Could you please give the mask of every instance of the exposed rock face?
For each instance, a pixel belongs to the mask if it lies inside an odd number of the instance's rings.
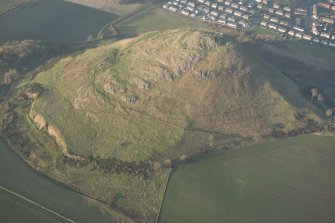
[[[57,145],[61,147],[66,154],[67,152],[67,146],[63,137],[60,131],[52,125],[50,123],[47,128],[47,130],[50,136],[51,136],[56,140],[54,141],[58,144]]]
[[[31,119],[36,125],[39,130],[44,129],[47,127],[47,123],[44,117],[36,112],[32,107],[29,112],[29,116]]]

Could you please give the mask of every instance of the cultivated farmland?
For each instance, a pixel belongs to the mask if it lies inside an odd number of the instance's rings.
[[[42,223],[46,222],[55,223],[70,222],[66,220],[41,208],[40,207],[29,202],[1,188],[0,189],[0,214],[1,222],[17,222],[26,223],[31,222],[38,223]]]
[[[178,168],[171,177],[163,205],[160,223],[184,223],[193,222],[230,223],[241,222],[248,223],[271,222],[300,223],[317,222],[330,223],[335,221],[335,181],[334,176],[335,158],[335,137],[305,136],[252,146],[235,150],[230,150],[206,157],[196,162]]]
[[[76,222],[85,223],[99,222],[100,223],[112,223],[117,222],[130,223],[133,222],[123,215],[112,210],[100,202],[83,196],[59,184],[54,183],[49,179],[37,173],[29,167],[0,140],[0,185],[13,191],[61,215]],[[0,198],[0,222],[24,222],[19,219],[16,221],[9,211],[11,208],[8,206],[6,211],[2,205],[4,201]],[[10,221],[2,221],[5,214],[12,220]],[[36,223],[41,222],[37,220],[28,222]],[[50,220],[40,221],[43,222],[53,222]],[[28,206],[24,209],[30,211]],[[0,197],[3,195],[0,192]],[[45,219],[42,215],[42,220]]]
[[[17,6],[23,3],[27,2],[27,0],[1,0],[0,3],[0,14],[6,12],[8,10],[12,9],[12,8]]]
[[[108,22],[118,17],[115,14],[106,12],[99,10],[61,0],[41,0],[16,10],[9,14],[0,18],[0,27],[1,31],[0,36],[0,41],[7,41],[29,39],[40,39],[58,42],[70,42],[90,40],[94,39],[100,28]]]

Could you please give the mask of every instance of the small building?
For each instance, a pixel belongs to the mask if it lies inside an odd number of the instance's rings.
[[[218,16],[222,19],[226,19],[226,14],[221,14]]]
[[[267,14],[264,14],[263,18],[264,16],[264,19],[270,19],[271,16]]]
[[[313,27],[312,29],[312,33],[317,36],[320,34],[316,27]]]
[[[303,36],[302,33],[296,33],[295,36],[296,38],[301,39],[302,39]]]
[[[334,47],[335,47],[335,42],[329,42],[329,46]]]
[[[303,39],[309,41],[313,40],[312,39],[312,36],[305,34],[303,34]]]
[[[193,7],[190,5],[188,5],[187,8],[189,11],[194,11],[194,7]]]
[[[232,2],[231,7],[237,9],[240,7],[238,4],[234,3],[233,4]]]
[[[320,36],[325,38],[330,39],[330,37],[331,37],[329,33],[323,32],[322,33],[321,31]]]
[[[253,1],[248,4],[248,8],[254,8],[254,7],[257,3],[256,4],[257,0],[256,2]]]
[[[272,14],[274,13],[275,9],[271,8],[268,8],[268,12]]]
[[[288,35],[294,37],[295,35],[295,31],[291,30],[288,32]]]
[[[176,10],[178,9],[174,6],[170,6],[169,9],[170,10],[174,12],[178,11]]]
[[[291,12],[291,8],[287,6],[286,6],[282,9],[287,12]]]
[[[236,21],[237,20],[233,17],[229,17],[226,19],[230,22],[231,22],[235,23]]]
[[[219,11],[223,11],[224,9],[224,7],[223,6],[219,6],[218,9]]]
[[[249,15],[245,14],[241,17],[245,20],[248,21],[249,21],[250,17]]]
[[[302,27],[298,26],[294,26],[293,29],[300,32],[304,32],[304,29]]]
[[[282,27],[278,27],[278,31],[281,33],[286,33],[287,32],[286,28]]]
[[[218,5],[217,3],[213,3],[211,7],[215,9],[219,6]]]
[[[263,9],[264,5],[260,3],[258,4],[257,5],[257,9]]]
[[[239,19],[238,24],[245,28],[249,25],[244,21],[240,20]]]
[[[279,23],[279,19],[278,19],[274,17],[273,17],[269,20],[274,23]]]
[[[184,9],[183,9],[181,13],[184,15],[188,16],[190,13],[188,10]]]
[[[196,4],[193,2],[189,2],[187,5],[193,8],[194,8]]]
[[[274,9],[279,9],[280,7],[280,5],[276,3],[274,3],[273,6]]]
[[[291,19],[291,14],[289,13],[284,13],[284,15],[286,18]]]
[[[209,14],[210,9],[207,7],[206,6],[203,10],[203,12],[207,14],[208,12]]]
[[[313,42],[318,43],[320,43],[320,39],[318,38],[313,38]]]
[[[239,11],[235,11],[234,14],[235,16],[240,17],[241,17],[243,13]]]
[[[218,14],[218,11],[213,11],[212,10],[211,15],[216,16],[218,16],[219,12]]]
[[[209,17],[211,21],[215,21],[213,22],[217,21],[217,20],[216,16],[212,15],[209,16]]]
[[[226,8],[225,12],[226,11],[228,13],[232,14],[234,11],[232,8]]]
[[[277,30],[278,26],[275,24],[269,24],[269,28],[273,30]]]
[[[225,3],[223,3],[227,6],[230,6],[231,4],[231,2],[229,1],[225,1]]]
[[[321,44],[326,45],[327,47],[328,43],[328,42],[324,40],[321,40]]]
[[[226,23],[227,22],[223,19],[219,19],[218,22],[219,23],[225,25]]]
[[[284,20],[281,20],[280,23],[280,25],[287,26],[289,26],[289,22]]]
[[[318,6],[326,9],[330,9],[331,7],[332,6],[326,3],[321,3],[323,2],[319,3],[318,2]]]
[[[228,27],[236,29],[237,27],[236,23],[231,22],[227,22],[226,24]]]
[[[248,8],[244,6],[241,6],[240,9],[241,11],[246,12],[248,11]]]
[[[267,27],[268,23],[269,22],[263,21],[261,21],[261,26],[266,27]]]
[[[331,24],[334,24],[334,19],[326,17],[320,17],[320,21],[323,22]]]
[[[281,10],[277,10],[275,13],[276,15],[283,16],[284,14],[285,13]]]

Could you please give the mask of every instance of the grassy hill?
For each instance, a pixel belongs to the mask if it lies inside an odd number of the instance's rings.
[[[317,111],[301,94],[296,84],[263,59],[238,42],[221,36],[215,33],[185,29],[152,32],[130,39],[88,50],[77,55],[71,55],[60,60],[51,68],[39,73],[34,80],[22,83],[18,91],[14,118],[8,127],[25,133],[20,135],[8,135],[7,139],[33,167],[90,196],[107,202],[112,206],[142,222],[154,222],[160,208],[167,178],[171,167],[174,163],[205,152],[245,144],[271,134],[272,130],[277,127],[286,132],[304,126],[309,120],[321,121]]]

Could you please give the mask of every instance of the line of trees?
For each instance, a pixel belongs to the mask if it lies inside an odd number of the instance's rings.
[[[308,134],[317,133],[329,132],[330,133],[335,133],[335,125],[331,124],[324,126],[317,124],[319,123],[314,122],[313,123],[309,123],[307,126],[291,130],[287,132],[285,132],[279,129],[274,128],[271,134],[271,136],[276,137],[283,138],[287,137],[291,137]]]
[[[135,176],[141,179],[146,179],[153,171],[153,169],[151,163],[147,161],[141,161],[137,162],[133,161],[125,161],[114,158],[107,159],[103,158],[97,158],[96,157],[95,162],[96,167],[106,173],[119,174],[123,173],[129,175]]]

